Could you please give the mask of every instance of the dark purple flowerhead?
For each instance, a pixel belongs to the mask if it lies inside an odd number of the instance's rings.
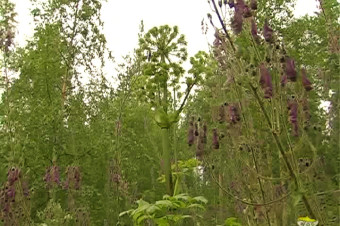
[[[51,175],[53,179],[52,178],[52,182],[54,182],[59,185],[60,183],[60,170],[58,166],[54,165],[51,170]]]
[[[228,3],[229,7],[232,8],[235,6],[234,0],[229,0]]]
[[[307,69],[303,68],[301,70],[302,78],[302,82],[303,86],[307,92],[308,91],[309,91],[313,89],[312,84],[308,78],[307,79],[306,70]]]
[[[266,65],[262,64],[260,66],[260,81],[259,81],[261,86],[264,91],[264,97],[267,98],[271,98],[272,96],[273,87],[272,84],[272,80],[269,71],[265,66]]]
[[[198,136],[199,134],[198,125],[197,121],[195,124],[195,128],[194,132],[195,136]]]
[[[243,9],[243,14],[244,18],[248,18],[252,16],[252,14],[250,8],[249,9],[248,5],[245,5]]]
[[[237,107],[233,104],[229,104],[231,105],[228,105],[228,110],[229,122],[233,124],[238,123],[236,122],[240,121],[240,115],[239,115]]]
[[[266,18],[263,30],[263,35],[266,41],[270,43],[273,42],[273,29],[269,27],[269,24],[267,19]]]
[[[239,7],[235,7],[235,10],[234,17],[233,17],[231,25],[233,30],[235,34],[239,34],[242,30],[243,22],[243,8]]]
[[[293,59],[288,57],[286,59],[285,70],[287,77],[289,80],[295,82],[297,79],[297,73],[295,69],[295,63]]]
[[[199,160],[203,160],[202,159],[204,152],[205,141],[203,140],[205,139],[204,136],[204,131],[201,131],[204,129],[200,129],[202,130],[200,131],[197,143],[196,150],[196,156]]]
[[[251,0],[250,6],[252,10],[257,10],[257,1],[255,0]]]

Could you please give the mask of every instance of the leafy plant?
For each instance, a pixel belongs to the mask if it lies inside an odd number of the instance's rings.
[[[192,197],[186,194],[180,194],[173,196],[165,195],[162,200],[159,200],[154,203],[149,203],[143,200],[137,200],[138,207],[136,209],[132,209],[123,212],[118,216],[122,217],[125,215],[129,215],[132,219],[135,225],[144,225],[148,222],[157,225],[164,225],[162,226],[171,225],[181,225],[186,219],[190,219],[193,221],[197,221],[197,218],[203,217],[197,212],[206,210],[204,206],[209,202],[202,196]]]

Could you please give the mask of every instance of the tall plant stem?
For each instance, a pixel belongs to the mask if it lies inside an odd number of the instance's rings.
[[[163,157],[164,165],[165,179],[166,183],[166,187],[168,195],[173,195],[173,185],[171,168],[170,153],[170,148],[169,133],[169,129],[167,128],[163,128],[161,129],[162,137]]]
[[[299,181],[298,177],[294,171],[293,167],[289,161],[288,157],[285,152],[281,143],[280,139],[275,131],[273,130],[272,123],[262,101],[259,96],[257,92],[257,90],[250,82],[250,86],[258,103],[263,114],[270,129],[278,148],[288,169],[290,175],[293,179],[297,190],[301,192],[300,184]],[[312,210],[310,202],[305,194],[302,194],[302,199],[305,206],[307,210],[311,217],[315,219],[317,217],[316,216],[313,210]]]
[[[258,173],[259,175],[259,171],[258,166],[255,155],[253,148],[249,147],[248,147],[251,151],[254,164],[257,175]],[[260,178],[258,176],[257,178],[258,182],[260,187],[262,199],[264,203],[266,202],[265,195],[262,183]],[[269,215],[267,210],[264,212],[266,213],[266,217],[268,225],[271,226]]]

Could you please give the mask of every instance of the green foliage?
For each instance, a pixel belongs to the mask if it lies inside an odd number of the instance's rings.
[[[237,218],[233,217],[230,217],[226,219],[225,222],[225,226],[241,226],[241,224],[237,222]]]
[[[56,226],[63,225],[71,225],[72,221],[74,224],[74,219],[72,215],[66,212],[62,208],[60,204],[50,200],[47,204],[45,209],[44,210],[37,213],[38,217],[43,223],[37,225],[43,226],[46,225]]]
[[[131,209],[127,211],[120,213],[120,218],[128,214],[132,219],[135,225],[144,225],[148,222],[149,223],[153,223],[156,225],[172,225],[173,223],[177,225],[183,224],[188,219],[192,219],[192,221],[195,221],[202,216],[199,214],[199,210],[205,210],[204,205],[208,202],[203,196],[191,197],[186,194],[177,194],[179,195],[171,196],[165,195],[162,200],[159,200],[152,204],[149,203],[143,200],[137,200],[138,207],[135,209]]]

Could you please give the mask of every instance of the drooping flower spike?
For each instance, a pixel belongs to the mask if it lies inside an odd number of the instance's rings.
[[[267,98],[271,98],[273,93],[273,89],[271,76],[268,69],[266,68],[264,64],[261,64],[260,67],[260,81],[259,81],[261,86],[264,91],[264,97]]]
[[[289,80],[295,82],[297,79],[297,73],[295,67],[295,63],[293,59],[288,57],[286,59],[285,70],[287,77]]]
[[[263,30],[263,35],[265,39],[267,42],[272,43],[273,41],[273,29],[270,27],[269,26],[268,20],[266,18]]]

